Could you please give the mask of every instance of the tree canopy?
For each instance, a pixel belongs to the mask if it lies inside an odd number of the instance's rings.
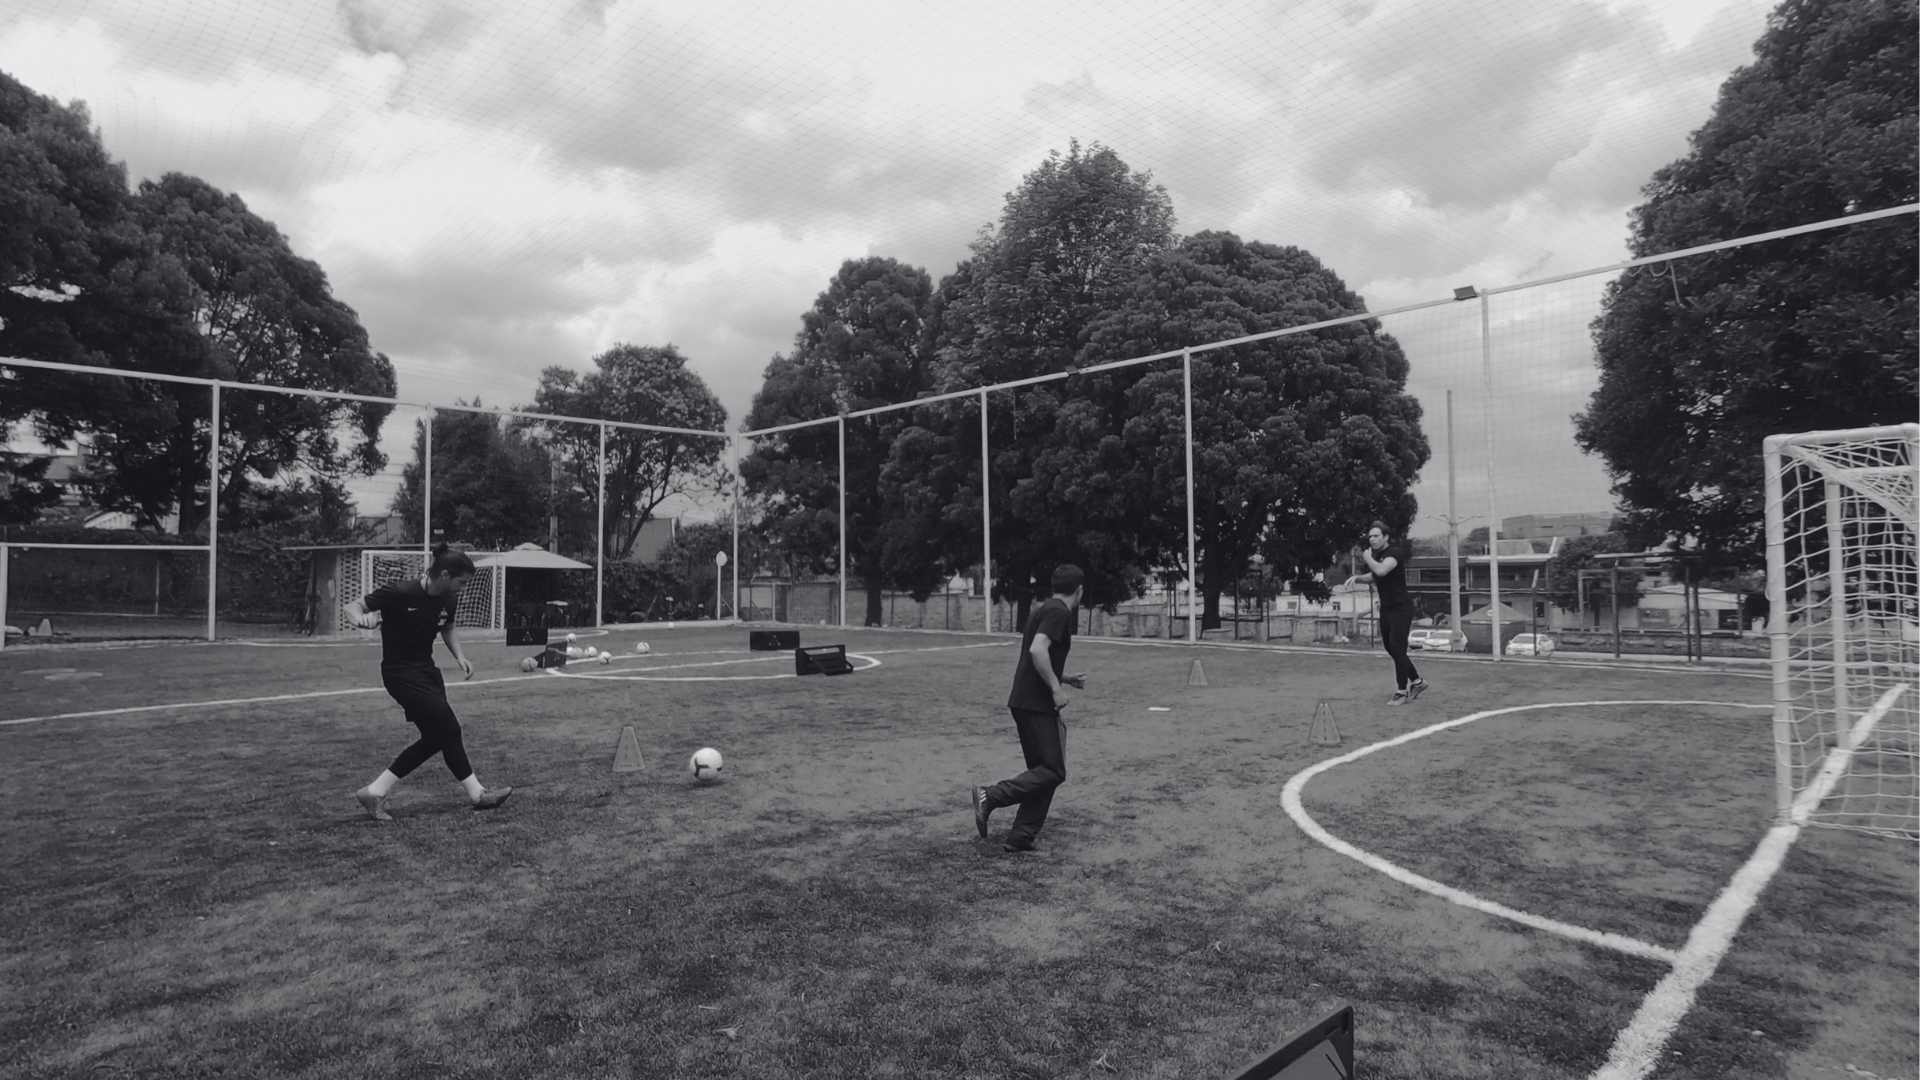
[[[532,410],[549,414],[715,432],[725,430],[725,410],[700,376],[687,367],[687,359],[674,345],[650,346],[619,344],[592,358],[595,370],[583,374],[557,365],[543,370]],[[666,499],[725,489],[728,447],[724,438],[609,427],[606,442],[606,552],[610,558],[626,560],[646,523]],[[540,422],[540,436],[560,457],[563,477],[591,504],[599,498],[600,425],[588,423]]]
[[[1674,535],[1696,536],[1715,564],[1757,565],[1763,553],[1762,440],[1771,434],[1911,421],[1920,395],[1916,323],[1916,240],[1911,221],[1903,218],[1831,230],[1630,270],[1609,287],[1594,333],[1601,381],[1575,425],[1579,445],[1605,460],[1633,542],[1644,546]],[[1631,251],[1643,256],[1916,201],[1917,171],[1915,0],[1786,0],[1772,15],[1752,61],[1724,83],[1712,117],[1693,135],[1690,153],[1656,172],[1633,216]]]
[[[804,316],[791,353],[771,359],[747,418],[748,429],[762,429],[911,399],[929,384],[920,348],[923,326],[931,301],[932,283],[926,271],[882,256],[846,261]],[[742,480],[759,517],[758,526],[796,564],[818,571],[833,564],[839,541],[839,425],[821,424],[758,437],[741,465]],[[901,576],[890,573],[885,551],[901,530],[889,517],[880,477],[892,442],[908,422],[905,412],[892,412],[848,421],[846,503],[850,571],[867,585],[867,624],[881,621],[882,588]],[[929,569],[908,584],[931,587]]]

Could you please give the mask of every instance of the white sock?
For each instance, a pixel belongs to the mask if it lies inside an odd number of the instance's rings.
[[[477,801],[483,794],[484,789],[476,774],[469,774],[462,782],[470,799]]]
[[[385,770],[368,786],[368,790],[377,797],[384,797],[388,795],[400,779],[389,770]]]

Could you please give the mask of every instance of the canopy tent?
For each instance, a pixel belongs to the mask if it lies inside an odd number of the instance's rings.
[[[535,544],[525,543],[507,551],[475,558],[476,571],[502,573],[505,623],[509,644],[546,644],[548,625],[577,625],[589,613],[572,611],[567,603],[559,598],[559,572],[593,571],[593,566],[546,550]]]
[[[525,543],[505,552],[487,555],[473,560],[477,569],[497,566],[512,570],[593,570],[592,566],[564,556],[549,552],[535,544]]]

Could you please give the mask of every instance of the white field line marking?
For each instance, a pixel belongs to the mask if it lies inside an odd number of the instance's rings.
[[[1115,638],[1075,635],[1075,644],[1104,645],[1133,648],[1160,648],[1179,649],[1202,648],[1264,653],[1305,654],[1379,662],[1386,658],[1384,651],[1362,651],[1316,646],[1264,644],[1222,641],[1189,642],[1148,639]],[[1732,668],[1684,665],[1678,662],[1591,661],[1551,659],[1542,662],[1511,658],[1500,662],[1545,671],[1569,668],[1603,671],[1631,671],[1686,676],[1718,676],[1754,680],[1771,680],[1771,673],[1752,673]],[[1494,664],[1491,657],[1475,654],[1422,653],[1419,657],[1419,663],[1468,664]]]
[[[789,657],[773,657],[670,665],[627,674],[598,674],[559,669],[548,669],[547,673],[558,677],[608,681],[752,681],[800,678],[794,671],[768,675],[712,675],[656,676],[650,672],[688,668],[725,666],[730,664],[763,662],[776,659],[792,659]],[[864,671],[881,666],[881,661],[867,655],[849,652],[845,655],[851,660],[855,659],[868,661],[864,666],[856,667],[852,671]]]
[[[1789,810],[1791,824],[1805,825],[1813,811],[1828,795],[1849,766],[1853,752],[1863,743],[1878,723],[1908,688],[1907,684],[1898,684],[1886,691],[1867,712],[1863,714],[1850,731],[1846,744],[1836,746],[1829,751],[1820,771],[1809,785],[1794,801]]]
[[[791,659],[791,654],[782,651],[774,653],[716,661],[663,665],[628,674],[574,672],[570,666],[566,669],[548,669],[547,673],[570,678],[618,681],[757,681],[798,678],[793,672],[765,675],[742,675],[654,676],[652,672],[692,668],[729,666],[734,664],[785,662]],[[1005,647],[1008,642],[987,642],[958,645],[882,650],[846,654],[849,658],[867,660],[867,665],[853,669],[862,672],[882,665],[874,656],[941,651],[955,651]],[[616,660],[638,658],[617,656]],[[589,659],[584,664],[595,662]]]
[[[1812,809],[1826,796],[1845,769],[1853,751],[1909,687],[1903,683],[1890,688],[1853,726],[1846,744],[1830,751],[1824,768],[1790,808],[1789,822],[1773,827],[1692,930],[1672,969],[1643,1001],[1629,1025],[1617,1035],[1606,1063],[1591,1080],[1644,1080],[1658,1065],[1665,1045],[1689,1009],[1699,988],[1712,977],[1745,919],[1799,835]]]
[[[1282,803],[1287,813],[1313,839],[1332,850],[1407,885],[1456,904],[1579,941],[1633,955],[1673,963],[1678,955],[1674,950],[1621,935],[1599,931],[1524,912],[1421,876],[1392,862],[1333,836],[1306,812],[1300,796],[1307,782],[1319,774],[1377,752],[1490,717],[1533,710],[1590,707],[1647,706],[1702,706],[1770,710],[1772,706],[1706,701],[1662,700],[1539,703],[1491,710],[1441,722],[1318,763],[1290,777],[1282,791]]]
[[[269,704],[355,695],[385,693],[383,686],[368,687],[243,698],[114,708],[0,720],[0,727],[6,727],[54,721],[128,715],[152,712],[226,707],[244,705]],[[499,678],[471,680],[449,680],[448,689],[505,684],[530,684],[544,673],[517,673]],[[929,652],[992,647],[1001,643],[986,645],[941,646],[916,649],[888,650],[900,653]],[[769,655],[769,660],[782,658]]]

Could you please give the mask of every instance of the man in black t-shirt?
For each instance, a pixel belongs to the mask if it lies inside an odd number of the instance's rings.
[[[1359,552],[1369,567],[1369,572],[1356,575],[1351,582],[1371,581],[1375,584],[1379,599],[1379,624],[1384,646],[1395,664],[1396,691],[1387,703],[1392,706],[1403,705],[1415,699],[1428,688],[1409,657],[1408,643],[1414,612],[1405,582],[1405,565],[1408,554],[1404,546],[1391,544],[1385,523],[1376,519],[1368,530],[1366,547]]]
[[[489,789],[482,785],[469,762],[459,721],[447,700],[444,680],[433,659],[433,639],[438,633],[468,679],[474,671],[457,635],[455,618],[460,591],[476,570],[469,556],[443,544],[436,546],[425,577],[382,585],[347,608],[357,627],[381,630],[382,639],[381,679],[384,687],[419,731],[419,739],[399,753],[388,768],[354,796],[370,816],[379,821],[393,820],[384,805],[396,783],[438,753],[454,778],[461,785],[475,810],[497,809],[511,795],[512,787]]]
[[[1007,852],[1032,852],[1057,787],[1065,781],[1065,730],[1060,711],[1069,703],[1063,687],[1084,688],[1086,674],[1063,675],[1079,604],[1084,592],[1084,574],[1076,565],[1064,564],[1054,569],[1051,579],[1052,596],[1033,609],[1025,627],[1008,700],[1028,770],[992,786],[972,788],[971,797],[977,831],[983,839],[988,835],[988,815],[1000,806],[1019,805],[1020,809],[1003,845]]]

